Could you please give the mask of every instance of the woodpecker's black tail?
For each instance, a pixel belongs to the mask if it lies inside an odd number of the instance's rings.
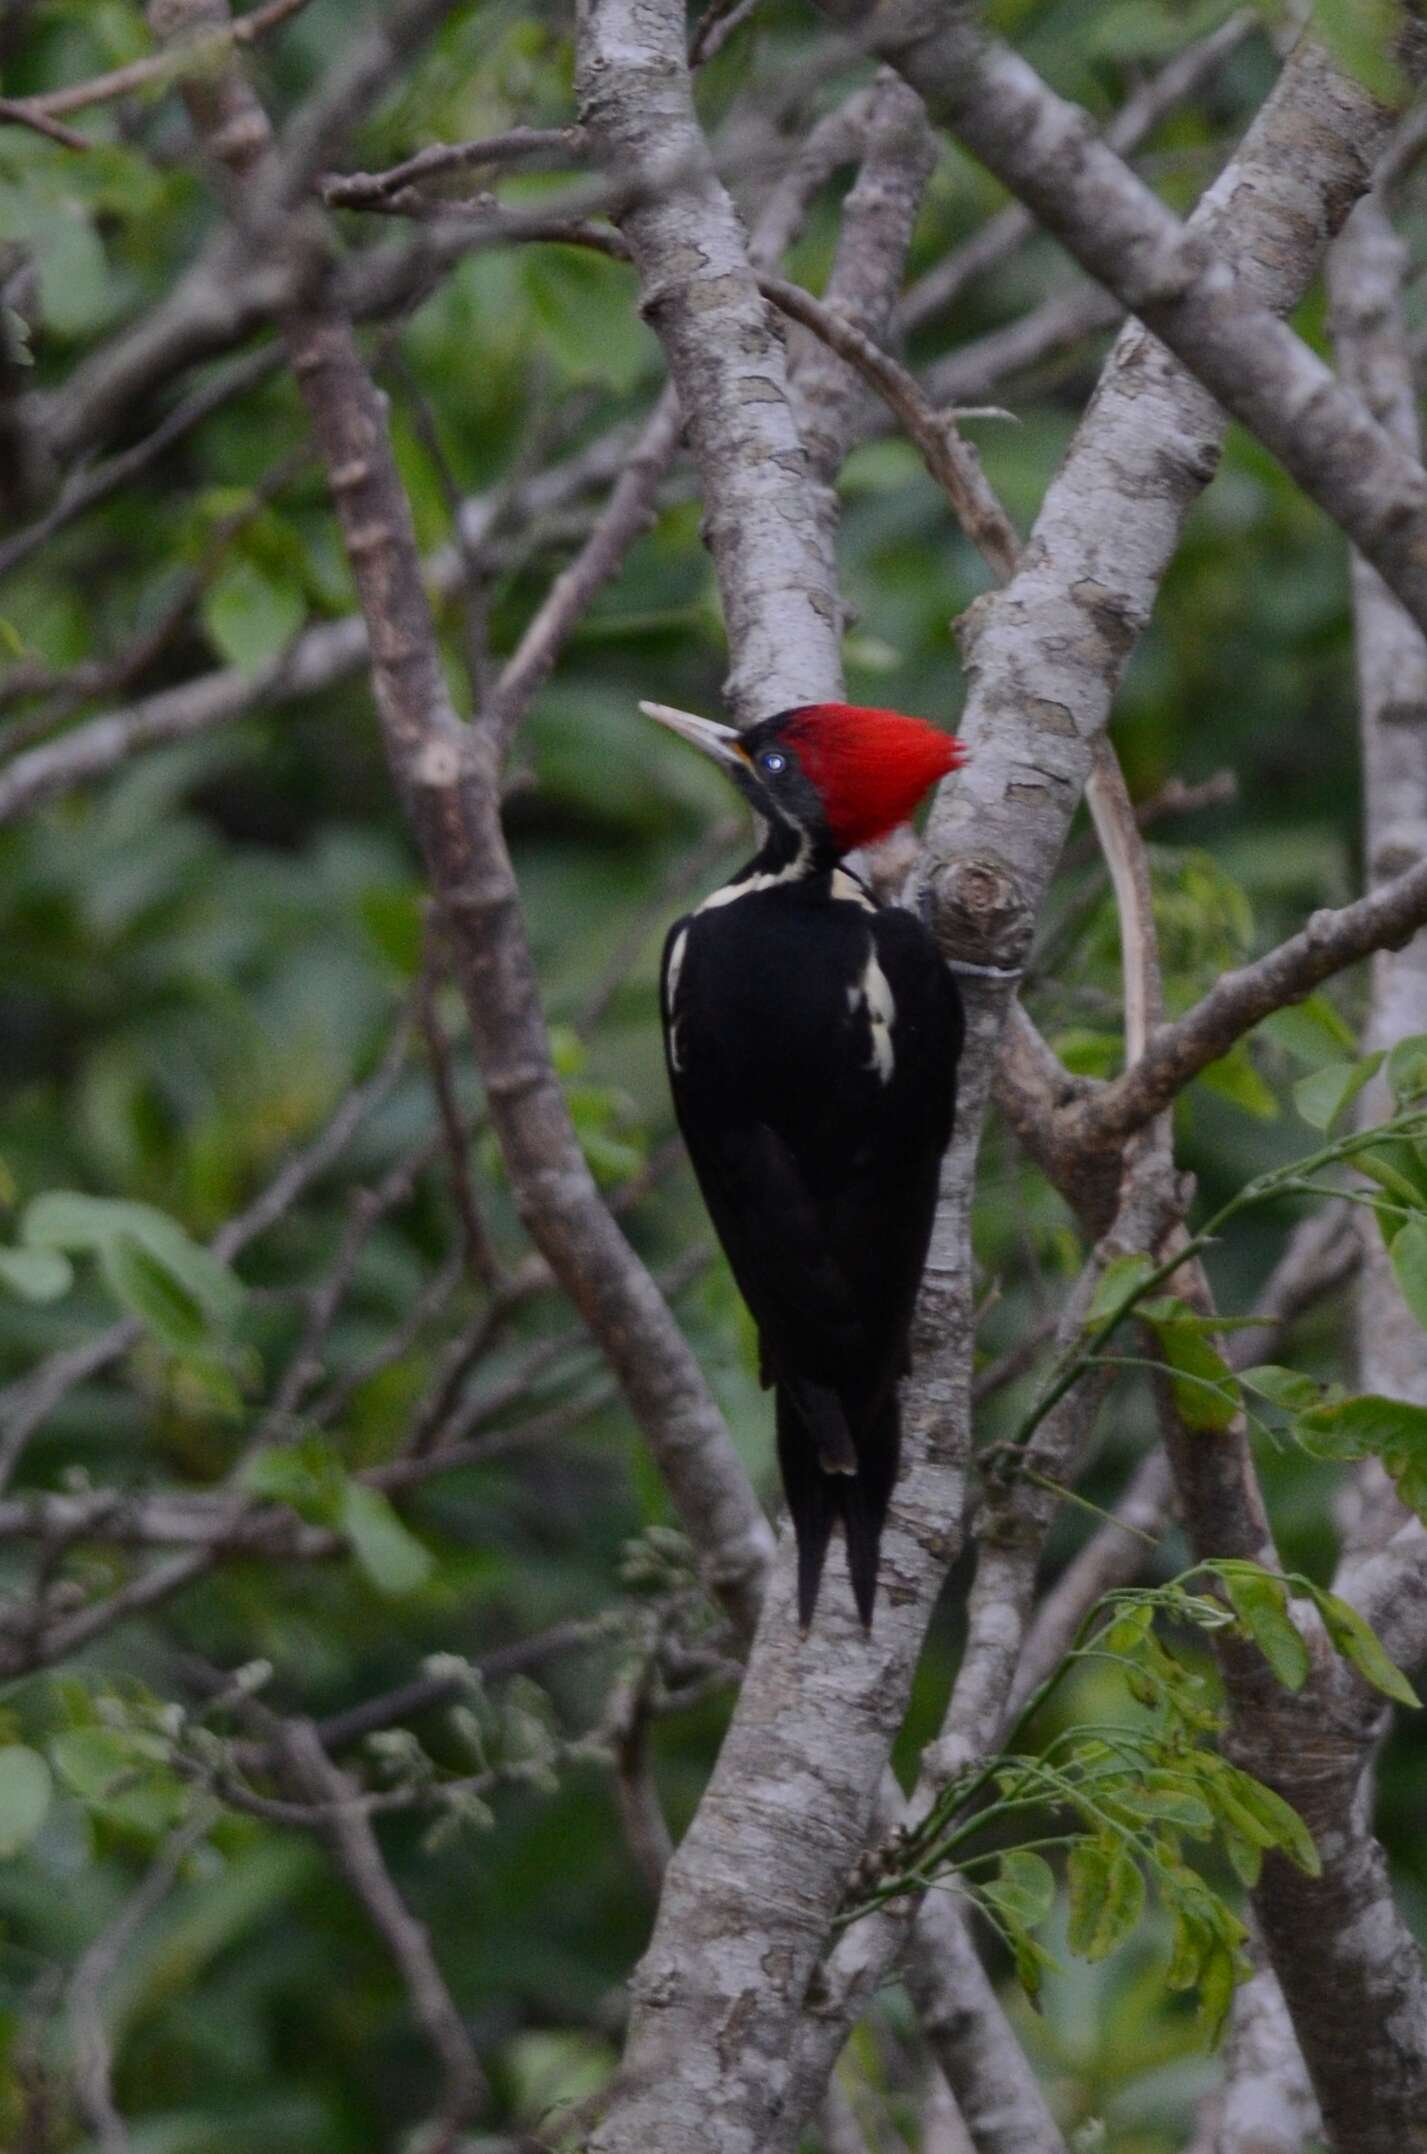
[[[895,1390],[864,1427],[851,1429],[835,1394],[811,1383],[778,1383],[776,1395],[776,1421],[779,1464],[797,1539],[799,1620],[805,1630],[811,1625],[833,1525],[842,1521],[854,1599],[864,1627],[870,1630],[876,1589],[880,1539],[898,1467],[900,1424]],[[854,1469],[830,1463],[851,1451]],[[829,1426],[841,1424],[842,1443],[831,1440]]]

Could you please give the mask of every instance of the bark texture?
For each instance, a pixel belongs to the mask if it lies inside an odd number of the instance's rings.
[[[934,1403],[926,1393],[904,1433],[908,1460],[884,1541],[879,1617],[871,1640],[861,1634],[846,1594],[828,1593],[809,1637],[797,1633],[789,1564],[777,1565],[733,1723],[693,1826],[672,1860],[652,1942],[639,1970],[620,2098],[591,2143],[603,2152],[669,2142],[722,2154],[764,2154],[795,2141],[802,2119],[787,2108],[795,2027],[847,1875],[866,1840],[891,1740],[899,1724],[927,1613],[955,1546],[966,1423],[965,1205],[984,1090],[963,1099],[963,1131],[946,1169],[955,1207],[944,1212],[933,1262],[946,1266],[961,1304],[962,1352],[954,1376]],[[623,221],[649,313],[686,408],[699,416],[689,435],[706,503],[705,531],[723,595],[731,658],[729,705],[742,720],[839,691],[838,606],[828,544],[787,388],[782,348],[754,279],[732,207],[708,164],[689,95],[681,7],[589,0],[580,13],[579,75],[583,116],[612,177],[648,193],[665,157],[676,157],[679,177]],[[906,226],[906,180],[899,173],[887,213]]]
[[[653,1941],[641,1968],[621,2088],[591,2147],[612,2154],[672,2143],[706,2154],[772,2154],[795,2143],[801,2118],[791,2048],[832,1914],[873,1818],[888,1738],[900,1716],[923,1625],[952,1548],[966,1419],[971,1316],[966,1265],[966,1203],[979,1125],[1014,979],[966,979],[969,1024],[961,1110],[918,1314],[914,1371],[904,1393],[907,1471],[896,1493],[886,1548],[887,1593],[870,1643],[836,1619],[796,1644],[788,1580],[780,1573],[766,1609],[737,1714],[700,1812],[672,1863]],[[1124,331],[1010,586],[976,604],[968,630],[971,694],[962,730],[976,750],[968,774],[939,799],[930,827],[931,895],[942,945],[960,958],[1011,969],[1019,964],[1115,689],[1193,502],[1213,471],[1225,421],[1213,401],[1143,328]],[[1285,310],[1300,295],[1386,139],[1387,123],[1375,104],[1313,45],[1301,45],[1234,162],[1195,217],[1200,232],[1223,228],[1266,303]],[[819,2037],[835,2051],[835,2017]],[[838,1727],[835,1760],[825,1736]]]
[[[1427,474],[1285,325],[1250,265],[1220,248],[1203,222],[1186,228],[1101,140],[1083,111],[1056,96],[1017,53],[983,35],[968,0],[818,0],[828,15],[856,32],[920,91],[933,118],[946,125],[1127,308],[1156,333],[1230,413],[1249,427],[1376,566],[1419,623],[1427,624]],[[1403,66],[1421,69],[1421,44],[1415,29],[1403,39]]]
[[[835,570],[810,498],[807,462],[788,396],[783,345],[754,279],[738,214],[716,173],[693,108],[682,8],[658,0],[580,0],[577,77],[581,114],[597,156],[616,185],[634,190],[638,205],[620,220],[640,277],[642,310],[664,345],[703,487],[706,538],[718,572],[730,653],[726,699],[736,721],[744,723],[806,701],[836,697],[841,685]]]
[[[1364,794],[1364,850],[1368,888],[1374,891],[1427,859],[1427,641],[1372,568],[1355,555],[1351,568]],[[1418,457],[1421,447],[1413,363],[1401,301],[1408,256],[1379,193],[1359,204],[1332,253],[1329,270],[1333,333],[1340,371],[1406,452]],[[1427,1404],[1427,1336],[1396,1289],[1384,1237],[1371,1213],[1361,1215],[1362,1263],[1357,1303],[1359,1376],[1362,1389]],[[1399,948],[1381,951],[1373,958],[1370,1017],[1363,1046],[1384,1049],[1427,1028],[1427,935],[1420,932]],[[1372,1465],[1360,1473],[1347,1526],[1349,1547],[1381,1546],[1407,1519],[1381,1469]],[[1386,1081],[1379,1076],[1363,1098],[1364,1117],[1378,1120],[1391,1106]]]

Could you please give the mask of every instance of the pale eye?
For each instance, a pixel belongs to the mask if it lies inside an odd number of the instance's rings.
[[[786,767],[786,759],[784,755],[774,750],[763,752],[758,759],[762,768],[771,774],[776,775],[781,773]]]

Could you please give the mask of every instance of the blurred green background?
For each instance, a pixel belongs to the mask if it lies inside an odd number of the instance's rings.
[[[0,1692],[0,1738],[44,1753],[55,1787],[42,1827],[0,1862],[0,2143],[60,2149],[87,2143],[63,2092],[66,1973],[130,1893],[191,1793],[151,1738],[167,1706],[199,1711],[208,1671],[270,1661],[273,1704],[323,1716],[409,1680],[433,1653],[478,1659],[561,1625],[584,1627],[527,1657],[540,1701],[492,1677],[478,1712],[492,1741],[535,1765],[453,1835],[398,1816],[382,1841],[476,2035],[497,2095],[491,2143],[608,2071],[652,1904],[624,1846],[606,1771],[565,1748],[599,1720],[612,1672],[654,1601],[621,1570],[627,1544],[669,1518],[654,1472],[559,1299],[543,1291],[516,1306],[468,1380],[492,1427],[572,1404],[557,1436],[511,1443],[405,1499],[393,1544],[320,1562],[230,1558],[152,1612]],[[421,964],[424,894],[383,767],[366,683],[355,675],[322,695],[284,700],[0,828],[0,1197],[7,1240],[29,1199],[56,1188],[151,1203],[206,1240],[380,1063]],[[710,838],[730,810],[716,775],[635,715],[641,695],[714,712],[726,653],[688,472],[666,485],[657,522],[574,635],[517,746],[508,820],[542,982],[583,1140],[611,1189],[655,1165],[625,1225],[662,1277],[770,1503],[775,1482],[749,1327],[712,1241],[686,1166],[660,1151],[673,1129],[657,1042],[656,961],[682,864],[701,846],[706,886],[738,855]],[[1359,778],[1344,547],[1262,453],[1235,432],[1121,694],[1114,736],[1136,796],[1231,770],[1238,799],[1155,827],[1153,854],[1173,1002],[1360,885]],[[388,1957],[312,1837],[236,1811],[224,1814],[123,1960],[114,1994],[118,2094],[136,2154],[357,2154],[396,2145],[433,2106],[437,2085]],[[353,596],[290,381],[276,368],[0,580],[0,752],[221,665],[257,671],[305,627],[349,614]],[[559,246],[475,253],[408,320],[368,332],[424,548],[450,543],[452,494],[490,497],[647,409],[661,371],[627,268]],[[21,1487],[209,1490],[229,1471],[272,1398],[361,1191],[423,1143],[435,1119],[421,1039],[345,1154],[238,1263],[248,1303],[222,1345],[148,1328],[112,1370],[71,1390],[25,1450]],[[43,394],[169,290],[215,215],[173,97],[154,94],[82,117],[97,146],[78,156],[14,127],[0,132],[0,243],[33,263],[32,380]],[[879,438],[852,453],[842,483],[848,694],[954,723],[961,695],[950,625],[985,579],[909,446]],[[460,1237],[439,1152],[370,1233],[325,1344],[319,1398],[341,1385],[314,1471],[391,1459],[484,1306],[468,1277],[369,1375]],[[1170,2154],[1214,2074],[1184,2003],[1165,1996],[1156,1924],[1102,1968],[1069,1961],[1023,2024],[1067,2126],[1101,2118],[1112,2154]],[[375,169],[427,143],[571,117],[570,11],[550,0],[455,6],[444,30],[351,146],[351,165]],[[1179,1112],[1183,1159],[1211,1207],[1251,1173],[1309,1147],[1290,1084],[1332,1049],[1283,1027],[1195,1084]],[[985,1148],[976,1234],[990,1358],[1052,1308],[1079,1255],[1069,1214],[994,1124]],[[1102,115],[1225,7],[1009,0],[993,11],[1058,87]],[[1115,929],[1094,860],[1078,854],[1057,881],[1030,1006],[1073,1067],[1102,1074],[1120,1052]],[[756,107],[790,140],[849,87],[804,7],[771,0],[704,72],[699,101],[711,129]],[[1024,529],[1094,383],[1103,338],[996,389],[1011,418],[968,422],[991,476]],[[151,49],[131,0],[42,0],[0,16],[6,95],[77,81]],[[1176,207],[1193,202],[1273,80],[1271,44],[1256,31],[1148,144],[1143,167]],[[530,522],[513,513],[480,583],[492,650],[507,653],[588,519],[587,495]],[[43,1306],[0,1292],[0,1377],[94,1338],[117,1314],[101,1270],[81,1259],[72,1291]],[[895,1991],[853,2045],[857,2098],[889,2146],[917,2145],[915,2028]],[[1073,276],[1052,245],[1035,241],[915,337],[918,366],[1021,314]],[[1384,1760],[1380,1821],[1411,1916],[1427,1924],[1427,1739],[1404,1727]],[[1325,1580],[1333,1563],[1335,1470],[1272,1453],[1261,1460],[1286,1559]],[[373,11],[316,0],[256,62],[275,111],[290,110]],[[729,1707],[717,1685],[656,1728],[657,1777],[676,1833],[693,1810]],[[913,278],[982,224],[998,191],[956,151],[942,151],[908,265]],[[1251,1213],[1211,1264],[1226,1309],[1246,1309],[1293,1213]],[[1087,1494],[1111,1502],[1150,1437],[1148,1402],[1130,1386],[1105,1414]],[[902,1761],[932,1726],[958,1652],[957,1581],[929,1646]],[[526,1253],[492,1146],[475,1139],[476,1189],[503,1262]],[[831,261],[845,172],[815,206],[789,272],[819,290]],[[57,1563],[81,1601],[133,1575],[124,1551],[80,1540]],[[1346,1304],[1302,1327],[1305,1366],[1347,1373]],[[110,665],[158,622],[171,629],[124,685],[96,698],[75,669]],[[37,1576],[33,1552],[0,1543],[0,1616],[13,1626]],[[479,1103],[454,998],[439,991],[463,1109]],[[469,1771],[445,1714],[410,1723],[440,1768]],[[470,709],[459,607],[441,613],[454,694]],[[116,447],[143,438],[179,388],[131,413]],[[1332,992],[1347,1028],[1361,1022],[1363,977]],[[357,251],[397,236],[345,217],[342,243]],[[1053,1544],[1058,1564],[1094,1524],[1068,1513]],[[1024,1386],[987,1409],[984,1437],[1004,1429]],[[503,199],[536,199],[551,181],[510,177]],[[1320,338],[1318,295],[1299,325]]]

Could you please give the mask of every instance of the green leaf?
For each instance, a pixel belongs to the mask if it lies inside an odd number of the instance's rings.
[[[1283,1580],[1253,1566],[1214,1566],[1226,1595],[1241,1623],[1264,1655],[1279,1682],[1294,1693],[1303,1688],[1312,1664],[1307,1646],[1291,1616],[1288,1588]]]
[[[99,1253],[102,1272],[116,1300],[149,1327],[164,1345],[178,1352],[200,1344],[207,1330],[202,1306],[169,1271],[159,1264],[139,1241],[122,1234],[106,1242]]]
[[[1300,1372],[1278,1365],[1264,1364],[1238,1372],[1238,1380],[1241,1385],[1274,1404],[1292,1412],[1298,1412],[1317,1403],[1320,1395],[1320,1386],[1314,1379]]]
[[[1239,1780],[1247,1777],[1220,1763],[1218,1771],[1206,1778],[1206,1788],[1221,1819],[1247,1843],[1261,1850],[1271,1848],[1278,1844],[1277,1830],[1243,1800],[1239,1792]]]
[[[1407,1676],[1390,1658],[1372,1628],[1358,1610],[1341,1597],[1309,1583],[1308,1588],[1319,1611],[1334,1647],[1365,1679],[1390,1699],[1417,1708],[1421,1701]]]
[[[1221,2037],[1231,2006],[1238,1975],[1235,1955],[1227,1945],[1216,1941],[1205,1956],[1198,1975],[1199,2006],[1198,2014],[1208,2047],[1214,2047]]]
[[[353,1481],[346,1483],[340,1510],[340,1526],[363,1572],[378,1591],[387,1597],[396,1597],[415,1591],[429,1579],[434,1560],[425,1545],[405,1526],[383,1493],[365,1484]]]
[[[74,1191],[50,1191],[32,1200],[24,1215],[21,1238],[29,1248],[99,1255],[108,1283],[125,1306],[133,1308],[170,1343],[193,1344],[192,1323],[196,1314],[200,1335],[205,1324],[230,1327],[243,1308],[244,1289],[230,1268],[190,1238],[178,1223],[153,1206],[127,1200],[95,1197]]]
[[[1173,1992],[1181,1992],[1195,1986],[1206,1957],[1214,1942],[1213,1933],[1196,1906],[1180,1896],[1174,1903],[1174,1932],[1171,1959],[1165,1975],[1166,1987]]]
[[[1056,1033],[1052,1043],[1054,1052],[1074,1076],[1108,1079],[1119,1066],[1123,1057],[1123,1038],[1121,1034],[1104,1032],[1079,1026]]]
[[[1153,1625],[1154,1609],[1144,1604],[1119,1611],[1106,1631],[1102,1642],[1108,1651],[1123,1654],[1132,1654],[1142,1645]]]
[[[358,901],[359,916],[375,947],[401,977],[412,978],[419,969],[424,943],[424,921],[421,902],[414,888],[391,885],[371,888],[363,892]]]
[[[1219,1433],[1232,1425],[1241,1403],[1235,1375],[1196,1321],[1181,1320],[1176,1312],[1167,1318],[1150,1318],[1163,1355],[1173,1372],[1171,1388],[1177,1413],[1188,1429]]]
[[[1241,1040],[1226,1055],[1200,1070],[1198,1081],[1242,1110],[1261,1120],[1276,1120],[1280,1111],[1278,1098],[1256,1067],[1247,1043]]]
[[[1054,1904],[1056,1888],[1054,1874],[1049,1865],[1041,1856],[1030,1850],[1010,1850],[1002,1856],[997,1879],[983,1888],[984,1897],[1012,1922],[1031,1928],[1045,1919]]]
[[[85,1800],[100,1798],[109,1792],[115,1782],[133,1770],[132,1752],[117,1733],[96,1725],[87,1725],[58,1734],[50,1743],[50,1758],[56,1772],[75,1794]]]
[[[48,1813],[52,1790],[50,1769],[42,1755],[24,1745],[11,1744],[0,1747],[0,1859],[12,1858],[36,1836]]]
[[[1374,1179],[1391,1195],[1411,1209],[1427,1210],[1427,1170],[1415,1146],[1399,1139],[1386,1139],[1354,1154],[1354,1165]]]
[[[1172,1825],[1198,1839],[1212,1837],[1215,1822],[1212,1808],[1198,1792],[1169,1773],[1151,1773],[1142,1784],[1119,1789],[1114,1796],[1115,1803],[1134,1816]]]
[[[1319,992],[1271,1015],[1260,1028],[1261,1032],[1300,1061],[1312,1067],[1319,1067],[1330,1061],[1339,1062],[1354,1055],[1357,1047],[1355,1036],[1331,1001]]]
[[[1151,1322],[1173,1321],[1212,1337],[1231,1332],[1264,1329],[1266,1319],[1256,1316],[1231,1316],[1218,1311],[1206,1315],[1196,1311],[1178,1297],[1166,1296],[1140,1302],[1137,1312]]]
[[[1382,1454],[1398,1448],[1427,1448],[1427,1407],[1377,1394],[1359,1394],[1322,1403],[1300,1414],[1300,1427],[1310,1432],[1339,1433],[1351,1440],[1355,1448],[1351,1455]]]
[[[255,674],[281,654],[304,624],[307,610],[305,596],[296,581],[277,581],[246,556],[232,561],[207,590],[202,605],[203,623],[219,655],[244,672]]]
[[[1353,1101],[1374,1076],[1385,1058],[1380,1051],[1355,1062],[1332,1062],[1297,1081],[1293,1087],[1295,1103],[1301,1118],[1318,1130],[1329,1133],[1340,1123]]]
[[[248,1460],[239,1477],[241,1486],[251,1494],[288,1505],[308,1522],[340,1529],[347,1481],[343,1467],[324,1438],[314,1434],[297,1443],[265,1446]]]
[[[1131,1254],[1116,1258],[1106,1267],[1097,1283],[1085,1321],[1086,1328],[1096,1328],[1128,1307],[1157,1268],[1153,1258],[1144,1254]]]
[[[1308,1827],[1288,1802],[1267,1785],[1245,1772],[1231,1768],[1233,1791],[1242,1807],[1270,1837],[1263,1844],[1276,1847],[1306,1875],[1316,1877],[1321,1874],[1321,1861]]]
[[[23,1229],[26,1242],[32,1247],[55,1247],[77,1252],[96,1251],[112,1233],[124,1231],[126,1222],[116,1218],[115,1201],[68,1191],[50,1191],[34,1199],[27,1208]],[[119,1211],[127,1211],[129,1207],[120,1205]]]
[[[1330,1456],[1351,1459],[1371,1454],[1380,1458],[1405,1505],[1427,1519],[1427,1407],[1370,1393],[1325,1401],[1300,1415],[1298,1426],[1300,1437],[1312,1440],[1309,1447]]]
[[[81,338],[98,329],[113,313],[117,285],[111,274],[105,248],[92,219],[72,196],[58,201],[31,195],[24,217],[39,276],[42,316],[46,329],[65,337]]]
[[[36,1303],[44,1303],[58,1299],[68,1292],[73,1282],[73,1269],[66,1257],[56,1251],[2,1248],[0,1252],[0,1284],[24,1300]]]
[[[1387,1058],[1387,1080],[1398,1107],[1407,1107],[1427,1094],[1427,1034],[1406,1036],[1395,1044]]]
[[[1019,1925],[1010,1922],[1008,1927],[1017,1977],[1028,2000],[1033,2006],[1037,2004],[1041,1990],[1043,1973],[1048,1970],[1053,1972],[1058,1971],[1058,1963],[1048,1951]]]
[[[1407,1221],[1393,1237],[1389,1245],[1390,1262],[1402,1299],[1420,1326],[1427,1330],[1427,1219],[1415,1218]]]
[[[49,1745],[50,1759],[57,1775],[87,1808],[147,1834],[164,1830],[181,1815],[187,1799],[184,1788],[168,1771],[159,1770],[119,1732],[88,1724],[56,1736]]]
[[[1120,1841],[1082,1840],[1072,1849],[1067,1867],[1070,1896],[1069,1944],[1072,1951],[1092,1962],[1104,1958],[1133,1931],[1143,1910],[1146,1885],[1138,1865]]]
[[[1256,1841],[1238,1831],[1226,1820],[1221,1820],[1221,1837],[1224,1850],[1237,1877],[1247,1890],[1253,1890],[1258,1884],[1262,1870],[1262,1850]]]
[[[1073,1846],[1067,1861],[1067,1882],[1069,1890],[1069,1921],[1067,1941],[1072,1951],[1084,1957],[1094,1937],[1108,1888],[1109,1857],[1102,1841],[1082,1839]]]

